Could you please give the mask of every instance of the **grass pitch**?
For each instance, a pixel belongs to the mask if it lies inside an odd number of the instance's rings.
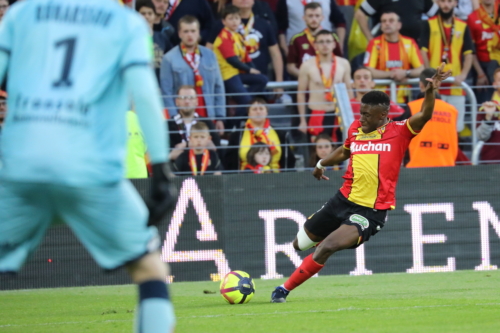
[[[500,332],[500,271],[475,272],[470,270],[451,273],[416,274],[379,274],[371,276],[326,276],[312,279],[291,293],[287,304],[269,304],[270,292],[284,280],[256,280],[257,293],[250,303],[243,305],[227,305],[218,292],[218,283],[207,282],[185,283],[174,283],[171,288],[178,321],[176,332],[301,332],[483,332]],[[0,332],[132,332],[133,314],[135,306],[135,286],[123,286],[47,289],[0,292]],[[208,295],[203,291],[212,291],[218,293]]]

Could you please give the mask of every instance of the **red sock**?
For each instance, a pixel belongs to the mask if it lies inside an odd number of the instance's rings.
[[[284,284],[285,289],[289,291],[293,290],[314,275],[320,271],[324,266],[316,262],[312,259],[313,254],[311,254],[305,258],[302,263]]]

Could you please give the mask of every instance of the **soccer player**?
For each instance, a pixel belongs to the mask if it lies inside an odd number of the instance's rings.
[[[159,254],[160,240],[155,226],[175,201],[174,190],[168,177],[166,166],[168,152],[163,125],[161,99],[152,66],[151,38],[145,21],[141,16],[111,0],[31,0],[16,3],[9,9],[0,26],[0,80],[8,73],[9,110],[2,135],[0,173],[0,273],[16,273],[37,247],[54,217],[58,216],[66,222],[101,267],[110,270],[126,265],[134,283],[139,285],[139,305],[136,314],[136,331],[147,333],[171,332],[175,320],[165,281],[168,271]],[[149,150],[153,171],[152,194],[147,207],[129,181],[123,179],[127,130],[125,117],[130,97],[133,101]]]
[[[386,93],[379,91],[372,91],[363,96],[361,108],[361,119],[353,122],[348,131],[348,136],[343,146],[338,148],[327,157],[318,162],[312,176],[319,180],[329,180],[324,174],[325,167],[339,164],[350,158],[347,171],[344,176],[345,181],[339,192],[306,220],[293,243],[295,249],[301,251],[316,247],[315,252],[306,257],[301,264],[284,284],[275,289],[271,297],[272,303],[283,303],[290,292],[322,269],[328,259],[333,253],[346,249],[354,249],[367,241],[384,226],[388,210],[395,208],[395,189],[402,160],[412,138],[420,132],[424,126],[432,117],[435,101],[435,91],[439,86],[440,82],[450,76],[450,72],[443,73],[443,63],[433,77],[428,79],[421,111],[407,120],[395,122],[388,118],[390,99]]]

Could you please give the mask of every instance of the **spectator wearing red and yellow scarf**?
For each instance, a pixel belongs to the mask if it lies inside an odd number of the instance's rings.
[[[272,157],[269,165],[273,172],[280,172],[280,169],[294,168],[295,164],[295,158],[291,149],[287,146],[281,146],[287,142],[287,134],[283,132],[273,129],[268,118],[268,111],[265,100],[261,98],[255,98],[251,103],[248,112],[248,118],[243,128],[233,133],[229,140],[229,146],[225,158],[225,170],[245,170],[247,163],[247,154],[251,146],[256,143],[262,143],[270,147]]]

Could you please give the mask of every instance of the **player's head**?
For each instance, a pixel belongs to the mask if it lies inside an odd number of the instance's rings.
[[[191,127],[190,134],[189,144],[190,148],[197,150],[206,149],[208,146],[211,139],[210,132],[207,124],[201,121],[198,121]]]
[[[190,117],[194,114],[195,110],[198,105],[198,99],[196,91],[194,86],[186,85],[182,85],[184,86],[179,87],[176,98],[175,102],[181,116],[186,117]]]
[[[241,23],[241,20],[240,11],[236,6],[232,5],[227,5],[224,9],[221,14],[223,23],[225,28],[233,32],[237,31]]]
[[[181,41],[184,45],[188,47],[192,47],[197,45],[200,39],[200,24],[196,17],[190,15],[186,15],[181,18],[178,23],[178,34]]]
[[[271,161],[272,156],[270,147],[264,143],[258,142],[251,146],[247,154],[247,163],[255,167],[258,165],[267,166]]]
[[[6,116],[7,110],[7,94],[5,91],[1,91],[0,89],[0,126],[2,126]]]
[[[3,18],[3,17],[5,14],[9,7],[9,1],[7,0],[0,0],[0,22]]]
[[[421,92],[424,92],[426,87],[428,83],[427,79],[430,78],[431,78],[437,73],[436,69],[432,68],[425,68],[421,73],[419,77],[419,85]]]
[[[157,15],[159,18],[163,18],[164,17],[169,5],[169,0],[152,0],[153,4],[154,3]]]
[[[371,71],[366,67],[360,67],[354,72],[353,77],[353,87],[355,90],[357,95],[363,95],[370,91],[375,87],[375,83],[373,79]]]
[[[233,0],[232,3],[232,4],[240,9],[252,9],[253,6],[255,2],[255,0]]]
[[[323,15],[323,11],[320,3],[316,2],[310,2],[304,6],[304,14],[303,19],[307,27],[311,30],[316,30],[319,26],[320,28],[321,22],[322,22],[324,17]]]
[[[147,21],[150,28],[152,28],[155,22],[156,18],[156,10],[154,5],[152,1],[150,0],[137,0],[136,5],[136,11],[140,13],[146,20]]]
[[[335,40],[331,31],[323,29],[318,32],[315,37],[315,41],[314,42],[316,51],[321,55],[326,56],[333,53],[333,51],[335,47]]]
[[[451,17],[452,16],[454,12],[454,8],[455,8],[457,4],[457,0],[438,0],[437,3],[439,7],[438,13],[443,19],[447,19]]]
[[[381,15],[380,21],[381,23],[381,31],[386,35],[391,35],[397,33],[401,30],[402,24],[399,15],[394,12],[386,12]]]
[[[360,120],[362,127],[363,133],[369,133],[375,130],[386,122],[390,106],[390,101],[389,97],[385,92],[374,90],[367,93],[362,97],[361,102],[360,113],[361,117]]]
[[[248,109],[248,117],[252,124],[257,127],[262,127],[267,119],[268,113],[266,102],[263,98],[257,97],[252,100]]]

